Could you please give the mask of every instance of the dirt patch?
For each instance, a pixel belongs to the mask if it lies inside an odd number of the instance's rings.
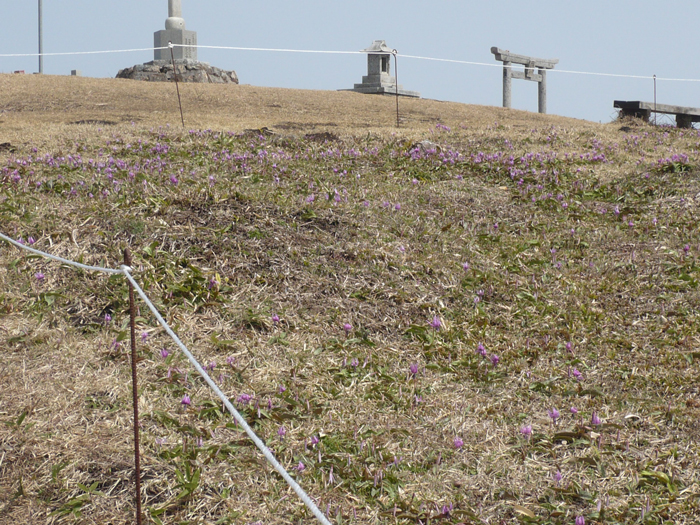
[[[341,139],[336,135],[332,133],[328,132],[322,132],[318,133],[307,134],[303,137],[307,140],[321,143],[337,141]]]
[[[96,125],[109,126],[113,126],[119,123],[115,121],[101,120],[89,119],[79,120],[80,121],[73,122],[73,124],[80,125]]]

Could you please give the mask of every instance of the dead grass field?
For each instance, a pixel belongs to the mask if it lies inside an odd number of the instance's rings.
[[[136,124],[140,129],[170,125],[174,128],[181,127],[175,84],[148,83],[118,79],[96,79],[81,77],[23,75],[0,75],[0,119],[5,139],[25,140],[29,137],[58,133],[80,134],[80,122],[95,123],[104,127]],[[298,134],[327,131],[342,135],[372,132],[390,133],[396,131],[395,99],[391,97],[370,97],[350,92],[311,91],[245,86],[180,84],[186,128],[239,131],[264,127],[283,133]],[[439,122],[452,127],[465,126],[487,126],[506,119],[511,127],[527,129],[545,125],[564,125],[603,131],[606,127],[589,122],[512,110],[429,100],[400,99],[402,133],[422,133]]]
[[[602,124],[517,111],[426,100],[401,100],[401,128],[395,129],[395,100],[343,92],[316,92],[246,86],[180,85],[186,124],[182,130],[174,85],[107,79],[0,75],[0,145],[0,209],[1,232],[51,253],[91,264],[118,267],[125,245],[134,252],[136,276],[164,315],[266,442],[335,523],[447,524],[506,523],[573,524],[577,516],[589,523],[700,524],[700,393],[697,386],[700,264],[698,133],[626,122]],[[122,278],[88,274],[24,254],[2,242],[0,260],[0,523],[131,523],[133,512],[129,365],[124,344],[127,288]],[[294,524],[315,522],[221,408],[143,306],[139,315],[144,507],[151,522],[205,524]]]

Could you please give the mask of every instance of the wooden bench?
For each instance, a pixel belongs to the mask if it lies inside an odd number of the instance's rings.
[[[693,122],[700,122],[700,109],[698,108],[677,106],[638,101],[621,101],[615,100],[614,107],[622,110],[622,116],[630,116],[642,119],[648,123],[652,112],[658,113],[671,114],[676,115],[676,123],[678,128],[691,128]]]

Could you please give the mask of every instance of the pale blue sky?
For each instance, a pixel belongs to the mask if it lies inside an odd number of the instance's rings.
[[[264,0],[241,2],[229,0],[182,0],[187,29],[198,31],[199,45],[357,51],[380,39],[403,54],[496,64],[489,48],[495,46],[531,56],[560,59],[556,69],[673,78],[700,79],[700,56],[692,42],[700,15],[700,1],[588,0],[582,2],[514,0],[491,2],[464,0],[403,1]],[[168,0],[44,0],[44,49],[45,53],[152,47],[154,31],[164,28]],[[199,59],[221,68],[236,70],[242,83],[262,86],[330,90],[349,88],[366,73],[366,59],[359,55],[319,55],[199,49]],[[654,100],[652,79],[614,78],[555,72],[548,75],[548,113],[608,123],[614,115],[613,99]],[[407,89],[419,91],[425,98],[501,106],[501,68],[430,62],[399,57],[399,81]],[[37,0],[0,0],[0,54],[37,52]],[[44,69],[46,74],[69,74],[71,69],[80,69],[85,76],[113,77],[119,69],[152,59],[152,52],[44,58]],[[658,103],[700,107],[700,82],[659,81],[657,85]],[[537,111],[537,84],[513,80],[513,108]],[[0,73],[21,69],[31,72],[38,70],[37,57],[0,58]]]

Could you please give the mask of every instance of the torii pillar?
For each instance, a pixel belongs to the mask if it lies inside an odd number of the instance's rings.
[[[165,30],[157,31],[154,35],[154,48],[167,48],[169,43],[193,47],[174,47],[172,51],[175,60],[186,60],[197,61],[197,33],[194,31],[189,31],[185,29],[185,22],[182,16],[182,0],[168,0],[168,17],[165,23]],[[156,61],[161,60],[171,61],[171,56],[170,49],[156,49],[154,57]]]

